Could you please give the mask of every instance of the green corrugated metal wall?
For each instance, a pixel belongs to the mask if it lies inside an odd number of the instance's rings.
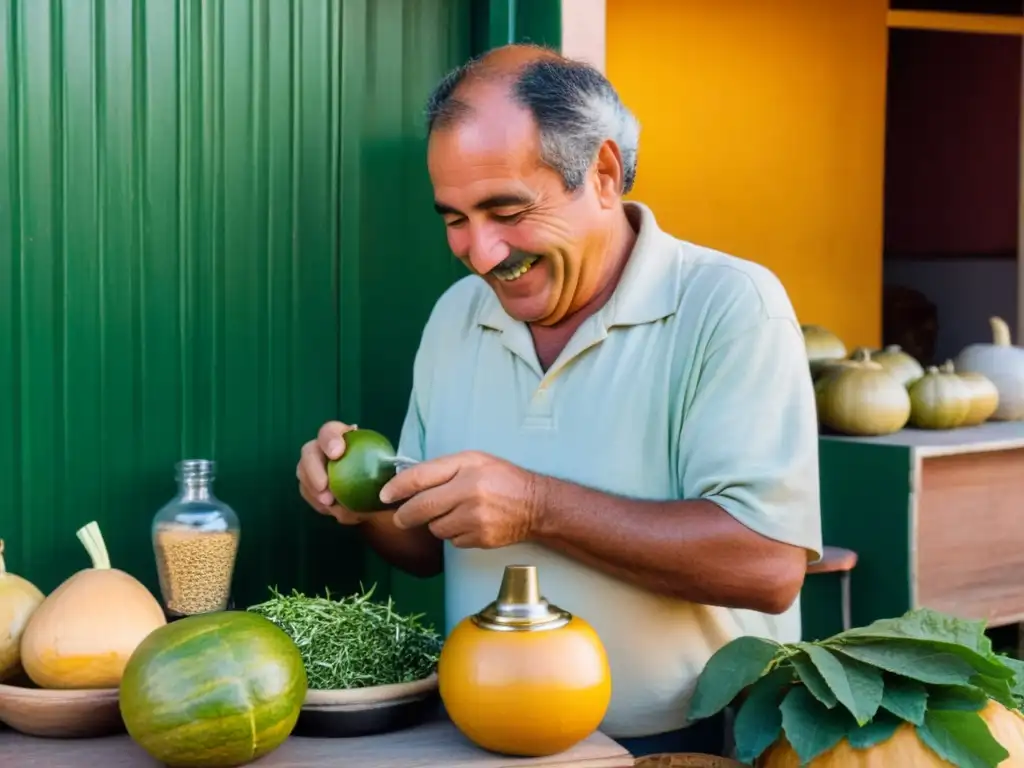
[[[74,530],[94,518],[101,524],[114,564],[157,586],[148,535],[152,514],[174,492],[173,463],[184,456],[213,457],[219,462],[218,494],[234,506],[244,523],[237,600],[262,599],[269,584],[312,591],[354,589],[361,578],[379,580],[406,605],[439,617],[440,579],[427,584],[396,576],[367,556],[352,534],[312,513],[297,496],[294,468],[300,446],[325,419],[336,416],[397,435],[408,392],[411,359],[425,318],[438,294],[460,273],[430,205],[421,113],[427,91],[446,69],[482,46],[521,38],[557,44],[559,3],[546,0],[204,0],[10,0],[0,4],[0,537],[6,539],[8,566],[48,590],[87,561]]]

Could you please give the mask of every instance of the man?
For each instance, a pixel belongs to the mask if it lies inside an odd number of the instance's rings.
[[[614,698],[601,729],[637,755],[663,751],[722,751],[720,722],[684,726],[692,686],[711,653],[735,636],[751,634],[791,641],[800,637],[799,595],[807,561],[820,555],[816,416],[802,335],[784,288],[770,272],[755,264],[684,242],[660,230],[652,212],[640,203],[623,203],[636,175],[639,126],[600,72],[541,48],[508,45],[451,73],[429,99],[428,170],[452,251],[473,272],[440,297],[426,325],[413,368],[413,389],[398,451],[423,462],[399,473],[380,494],[394,512],[360,516],[338,507],[327,490],[325,463],[343,452],[345,424],[329,421],[305,447],[297,470],[302,494],[313,508],[359,528],[383,558],[415,575],[446,574],[446,624],[450,627],[494,598],[505,564],[536,564],[547,598],[593,623],[610,654]]]

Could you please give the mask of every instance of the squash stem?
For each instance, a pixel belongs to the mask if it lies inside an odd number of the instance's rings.
[[[77,531],[76,535],[86,550],[91,560],[93,569],[110,569],[111,565],[108,552],[97,522],[92,521]]]
[[[1011,336],[1008,324],[1001,317],[991,317],[990,322],[993,338],[993,345],[998,346],[1012,346]]]
[[[0,538],[0,578],[6,574],[6,568],[4,556],[4,540]]]

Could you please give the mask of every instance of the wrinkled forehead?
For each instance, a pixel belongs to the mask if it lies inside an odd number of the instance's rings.
[[[494,175],[515,178],[524,178],[534,174],[541,168],[541,150],[540,137],[535,121],[528,110],[512,101],[506,92],[491,88],[479,93],[465,94],[467,110],[456,119],[433,131],[428,144],[428,169],[435,186],[460,185],[462,180],[481,175]]]

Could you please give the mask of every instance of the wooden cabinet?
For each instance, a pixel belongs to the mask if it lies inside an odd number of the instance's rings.
[[[1012,422],[946,431],[905,430],[883,438],[820,437],[820,465],[823,533],[826,543],[855,549],[860,557],[851,582],[852,620],[855,627],[923,605],[965,618],[985,619],[991,627],[1024,621],[1024,422]],[[839,630],[838,598],[814,576],[809,577],[803,600],[805,634],[819,637]]]

